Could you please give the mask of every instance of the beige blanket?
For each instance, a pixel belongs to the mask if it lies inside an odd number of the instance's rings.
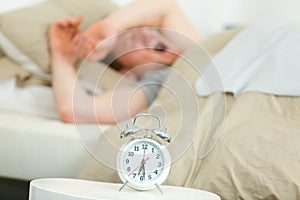
[[[200,109],[197,117],[192,110],[186,110],[192,115],[182,115],[183,111],[176,98],[169,89],[163,88],[150,110],[159,105],[164,108],[164,113],[167,117],[163,123],[173,137],[173,141],[168,147],[172,155],[176,154],[168,179],[164,184],[191,187],[213,192],[226,199],[300,199],[300,175],[298,171],[300,164],[300,147],[298,143],[300,139],[300,98],[269,95],[258,93],[246,93],[235,99],[231,94],[217,94],[208,98],[196,97],[195,109]],[[93,159],[87,165],[80,175],[79,178],[101,181],[120,182],[116,170],[98,161]],[[236,32],[227,32],[214,37],[203,44],[211,54],[217,53]],[[193,86],[199,73],[188,63],[180,59],[173,67]],[[217,143],[207,156],[202,154],[204,142],[209,134],[214,134],[217,130],[222,132]],[[124,142],[119,139],[120,127],[116,126],[106,132],[106,136],[114,145],[119,146]],[[217,108],[213,114],[212,98],[220,99],[225,98],[226,102],[225,113],[225,120],[222,114],[218,115],[222,110]],[[165,84],[179,88],[176,92],[186,92],[180,89],[182,85],[175,76],[171,76]],[[195,131],[192,142],[187,147],[184,139],[187,134]],[[212,116],[217,113],[216,121],[211,124]],[[191,124],[184,124],[181,117],[186,118]],[[175,152],[181,148],[185,148],[180,155]],[[109,156],[115,156],[112,151]],[[101,141],[98,148],[101,149]],[[191,91],[190,95],[194,95]]]

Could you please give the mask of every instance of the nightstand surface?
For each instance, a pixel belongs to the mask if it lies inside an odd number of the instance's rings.
[[[167,186],[160,186],[163,191],[163,195],[157,189],[146,191],[137,191],[130,188],[126,186],[120,193],[119,190],[122,184],[109,183],[97,182],[75,179],[55,178],[46,178],[44,179],[38,179],[31,181],[30,185],[29,200],[96,200],[142,200],[180,200],[184,199],[193,200],[220,200],[220,197],[215,194],[206,191],[188,188],[181,187]]]

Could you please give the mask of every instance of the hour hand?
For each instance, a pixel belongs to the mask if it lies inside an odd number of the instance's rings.
[[[140,169],[139,170],[138,175],[140,175],[142,173],[143,176],[145,176],[145,169],[144,165],[141,165]]]

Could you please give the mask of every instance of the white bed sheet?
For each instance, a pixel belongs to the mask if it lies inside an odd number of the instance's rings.
[[[25,113],[31,115],[44,117],[52,119],[59,119],[58,113],[57,113],[51,88],[46,86],[40,85],[32,85],[22,88],[17,87],[15,83],[16,82],[15,78],[12,78],[0,81],[0,111],[9,111]]]

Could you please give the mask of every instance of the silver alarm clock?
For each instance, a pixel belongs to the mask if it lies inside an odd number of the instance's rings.
[[[166,180],[170,171],[171,160],[170,155],[166,147],[159,140],[170,142],[171,140],[165,129],[162,129],[160,119],[157,115],[151,114],[139,114],[134,117],[132,125],[128,125],[127,129],[122,132],[120,138],[131,137],[131,139],[121,147],[118,153],[116,162],[117,164],[118,175],[124,184],[120,189],[121,190],[127,185],[132,188],[138,190],[148,190],[157,187],[162,192],[159,186]],[[158,123],[158,127],[152,128],[146,128],[136,125],[136,120],[140,117],[150,117],[156,119]]]

